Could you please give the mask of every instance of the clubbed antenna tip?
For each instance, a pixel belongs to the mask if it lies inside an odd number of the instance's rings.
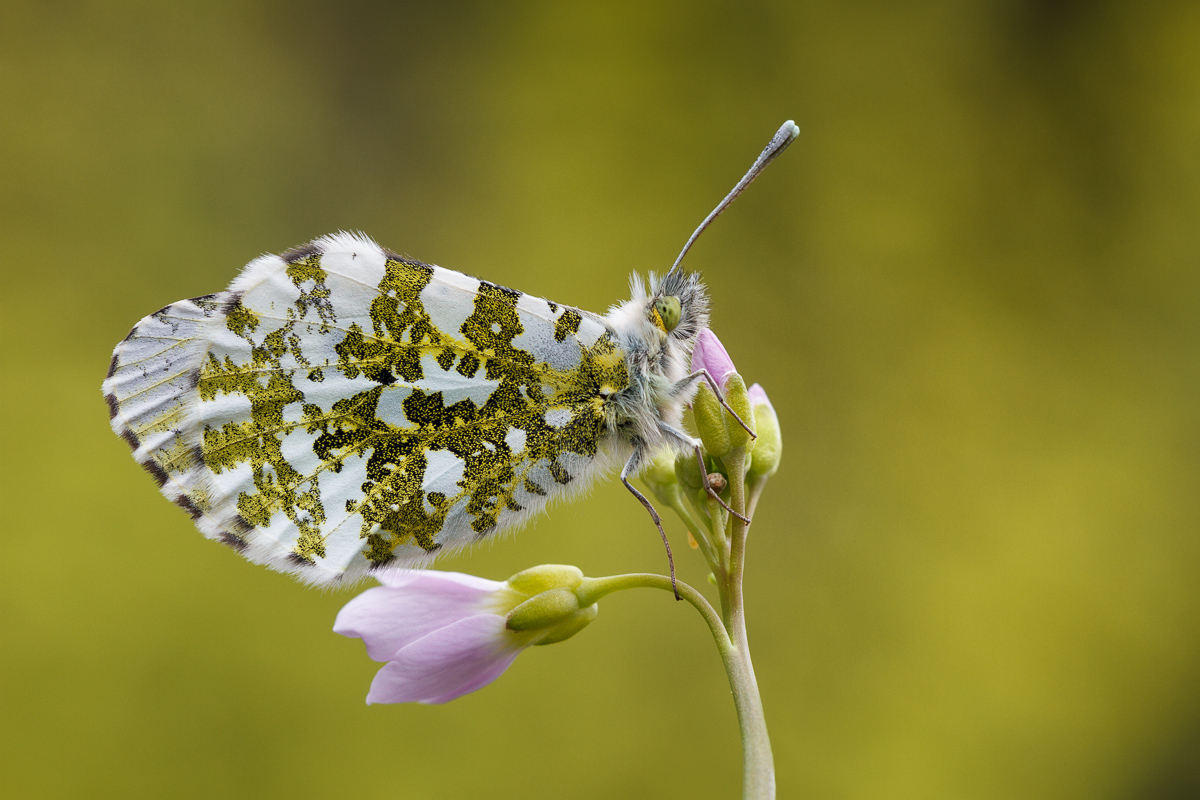
[[[702,222],[687,241],[682,250],[667,274],[673,273],[679,266],[685,255],[704,229],[724,211],[751,182],[762,172],[765,167],[786,149],[799,134],[799,129],[793,120],[788,120],[778,130],[747,172],[728,194]]]

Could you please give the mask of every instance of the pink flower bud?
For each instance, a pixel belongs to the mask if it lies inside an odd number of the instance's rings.
[[[756,383],[749,388],[748,393],[749,401],[752,408],[764,405],[773,408],[765,391],[760,384]]]
[[[693,372],[703,369],[707,370],[720,387],[724,387],[729,376],[737,371],[723,344],[710,329],[705,328],[700,330],[693,349],[691,368]]]
[[[754,480],[765,479],[777,471],[780,463],[782,447],[781,432],[778,417],[764,389],[758,384],[754,384],[748,391],[748,399],[754,416],[757,438],[749,473],[749,477]]]

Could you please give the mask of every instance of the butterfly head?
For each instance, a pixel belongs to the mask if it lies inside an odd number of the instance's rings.
[[[606,320],[628,349],[659,353],[650,360],[657,362],[665,355],[668,361],[686,362],[699,331],[708,326],[709,302],[706,289],[697,273],[677,271],[663,277],[650,273],[648,282],[635,272],[631,277],[631,299],[611,308],[606,316]]]
[[[651,285],[645,308],[646,317],[659,331],[670,339],[690,343],[708,323],[709,305],[707,292],[698,274],[676,271],[659,280],[651,275]]]

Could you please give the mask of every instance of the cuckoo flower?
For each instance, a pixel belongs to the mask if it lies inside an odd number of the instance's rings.
[[[716,394],[712,393],[706,381],[701,383],[693,400],[693,411],[697,430],[708,454],[723,459],[735,450],[752,449],[752,429],[753,419],[744,382],[721,342],[710,329],[701,329],[692,352],[692,371],[706,370],[720,388],[726,403],[721,403]],[[730,410],[736,414],[736,418],[730,415]]]
[[[748,396],[752,407],[757,410],[760,406],[770,407],[773,412],[773,407],[770,402],[767,393],[760,384],[756,383],[749,387],[748,392]]]
[[[378,577],[383,585],[366,591],[347,604],[337,616],[334,632],[363,639],[370,657],[385,664],[373,681],[366,703],[443,703],[479,689],[499,677],[527,646],[562,641],[587,625],[596,615],[596,606],[581,607],[573,591],[583,580],[582,572],[573,567],[546,565],[516,574],[506,582],[497,582],[459,573],[421,570],[381,573]]]
[[[698,334],[692,353],[692,372],[705,368],[719,386],[724,387],[729,376],[737,371],[726,350],[718,338],[710,329],[704,328]]]
[[[748,399],[753,412],[757,438],[748,475],[750,479],[755,481],[769,477],[775,473],[779,466],[782,448],[780,428],[777,415],[764,389],[757,382],[748,389]]]

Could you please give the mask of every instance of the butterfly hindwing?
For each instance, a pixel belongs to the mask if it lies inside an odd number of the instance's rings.
[[[361,576],[375,565],[419,563],[441,548],[455,548],[520,524],[542,509],[549,500],[580,490],[602,465],[605,412],[601,396],[628,386],[625,355],[598,316],[388,253],[364,237],[337,233],[288,254],[258,258],[223,293],[174,304],[141,321],[116,351],[105,388],[116,431],[125,437],[171,499],[188,509],[204,533],[239,548],[247,557],[316,583]]]

